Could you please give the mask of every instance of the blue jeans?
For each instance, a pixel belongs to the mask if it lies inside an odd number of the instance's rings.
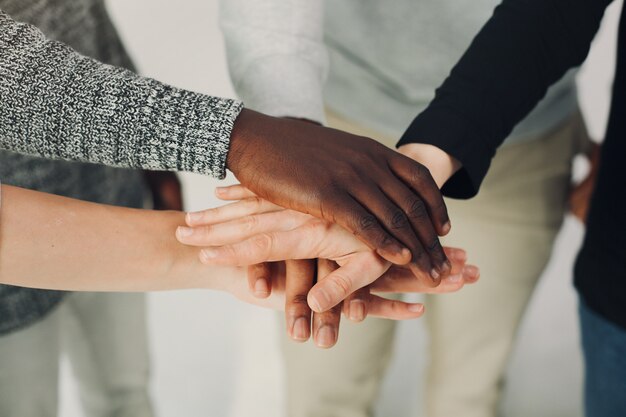
[[[581,301],[579,310],[582,336],[582,342],[585,361],[585,409],[586,417],[626,417],[626,330],[608,321],[591,310]]]

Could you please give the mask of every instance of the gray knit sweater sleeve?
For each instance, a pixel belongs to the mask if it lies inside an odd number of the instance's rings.
[[[193,172],[222,178],[225,174],[225,166],[231,131],[235,120],[242,108],[241,102],[208,96],[176,88],[136,74],[127,70],[103,64],[80,54],[64,44],[47,39],[40,30],[31,25],[16,22],[0,10],[0,148],[21,153],[49,158],[90,162],[120,167]]]

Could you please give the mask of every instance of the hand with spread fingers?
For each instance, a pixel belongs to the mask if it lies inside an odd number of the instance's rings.
[[[424,314],[424,306],[419,303],[412,303],[386,298],[377,294],[390,293],[451,293],[459,290],[466,284],[476,283],[480,275],[475,267],[464,266],[465,255],[463,251],[445,248],[452,261],[452,273],[441,281],[441,285],[435,288],[425,285],[415,277],[409,268],[393,266],[372,284],[361,288],[351,294],[342,302],[324,312],[312,312],[307,303],[307,295],[317,279],[320,284],[325,278],[339,267],[335,262],[322,259],[310,261],[297,265],[298,261],[267,262],[264,266],[270,289],[264,297],[258,297],[250,289],[247,280],[224,273],[219,287],[244,302],[262,307],[285,311],[287,333],[293,341],[304,342],[312,338],[316,346],[322,348],[331,348],[338,342],[341,314],[356,322],[363,321],[367,316],[395,320],[405,320],[419,318]],[[287,278],[287,271],[291,268],[291,276]],[[296,278],[293,283],[288,280]]]
[[[443,293],[455,291],[477,280],[479,273],[476,267],[466,266],[466,253],[461,249],[443,248],[451,264],[451,270],[437,287],[416,278],[411,267],[393,266],[342,227],[293,210],[287,210],[259,198],[241,185],[217,190],[221,199],[238,201],[225,206],[187,215],[188,226],[177,229],[177,239],[184,244],[202,247],[199,258],[207,265],[237,266],[248,267],[248,283],[251,296],[266,297],[275,290],[273,277],[276,268],[287,274],[285,285],[287,330],[292,339],[305,342],[310,336],[311,309],[313,312],[313,337],[319,347],[330,347],[336,342],[339,313],[342,309],[351,320],[360,321],[369,315],[406,319],[420,317],[424,306],[382,298],[369,292],[418,292]]]
[[[228,292],[243,301],[260,306],[282,310],[286,309],[290,334],[297,340],[304,341],[311,336],[309,321],[313,317],[313,337],[319,346],[331,347],[337,338],[341,306],[312,315],[307,303],[307,295],[316,280],[323,283],[338,266],[332,261],[290,261],[268,263],[261,269],[267,269],[267,290],[259,298],[252,293],[245,268],[235,267],[237,263],[208,267],[199,261],[197,247],[179,244],[174,235],[174,230],[185,222],[185,214],[174,210],[166,211],[131,209],[87,202],[6,185],[0,191],[2,198],[2,213],[0,220],[0,283],[20,287],[67,291],[137,292],[200,288]],[[363,292],[360,297],[364,311],[374,316],[397,320],[418,317],[423,312],[419,306],[386,299]],[[398,276],[390,280],[382,280],[380,291],[408,288],[402,277]],[[383,261],[376,261],[375,265],[384,273]],[[293,228],[302,223],[300,219],[293,219]],[[242,203],[236,203],[232,208],[240,211]],[[287,214],[300,213],[283,210]],[[36,217],[40,222],[31,222]],[[446,287],[445,283],[436,290]]]

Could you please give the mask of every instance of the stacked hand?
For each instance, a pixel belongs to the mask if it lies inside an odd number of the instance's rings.
[[[235,123],[231,137],[227,166],[245,186],[260,197],[286,208],[293,209],[342,226],[360,239],[383,258],[398,265],[408,265],[419,279],[433,286],[450,271],[450,264],[437,237],[449,233],[450,225],[445,205],[438,188],[428,169],[421,164],[370,139],[296,120],[270,117],[244,109]]]
[[[236,266],[263,265],[249,268],[248,279],[249,291],[243,291],[238,281],[234,281],[231,291],[244,300],[264,304],[261,300],[271,295],[274,303],[280,295],[284,297],[288,333],[294,340],[305,341],[310,337],[313,317],[313,336],[319,347],[331,347],[336,341],[341,310],[354,321],[361,321],[368,315],[396,319],[406,319],[420,317],[424,311],[422,305],[383,298],[371,292],[419,292],[442,293],[455,291],[478,279],[478,268],[465,265],[466,253],[459,249],[445,248],[445,253],[451,262],[451,272],[445,276],[438,287],[433,287],[431,282],[417,279],[412,269],[392,265],[342,227],[299,212],[285,209],[259,198],[241,185],[218,190],[220,199],[239,201],[219,208],[188,214],[187,222],[190,227],[179,228],[176,235],[182,243],[201,247],[200,258],[203,263],[211,265]]]

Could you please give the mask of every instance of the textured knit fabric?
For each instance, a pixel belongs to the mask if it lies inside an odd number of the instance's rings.
[[[225,175],[225,163],[232,126],[241,108],[241,102],[207,96],[175,88],[132,73],[132,65],[108,16],[102,0],[0,0],[0,149],[0,179],[3,183],[101,203],[141,207],[144,195],[144,186],[140,172],[83,163],[89,162],[124,168],[189,171],[219,177]],[[61,300],[63,293],[0,286],[0,334],[22,327],[42,317]]]
[[[318,0],[221,0],[221,23],[225,36],[231,74],[237,91],[249,107],[277,116],[291,116],[323,121],[324,103],[339,115],[360,125],[398,139],[416,115],[433,99],[435,88],[443,82],[453,64],[459,59],[475,34],[487,20],[500,0]],[[509,137],[509,142],[538,137],[562,122],[576,110],[576,93],[572,71],[550,93],[538,107]]]
[[[225,162],[232,125],[241,108],[240,102],[202,95],[175,88],[118,67],[105,65],[78,53],[64,44],[50,40],[34,26],[16,23],[6,14],[0,14],[0,67],[2,74],[0,85],[1,108],[0,112],[0,146],[13,151],[53,158],[100,163],[112,166],[195,172],[220,177],[225,176]],[[129,62],[106,16],[102,2],[98,0],[66,0],[62,1],[4,0],[0,4],[6,10],[10,4],[29,2],[38,5],[30,10],[17,7],[25,13],[32,11],[34,15],[21,16],[49,29],[48,36],[56,35],[67,44],[77,43],[76,48],[91,56],[103,47],[102,57],[119,66]]]

